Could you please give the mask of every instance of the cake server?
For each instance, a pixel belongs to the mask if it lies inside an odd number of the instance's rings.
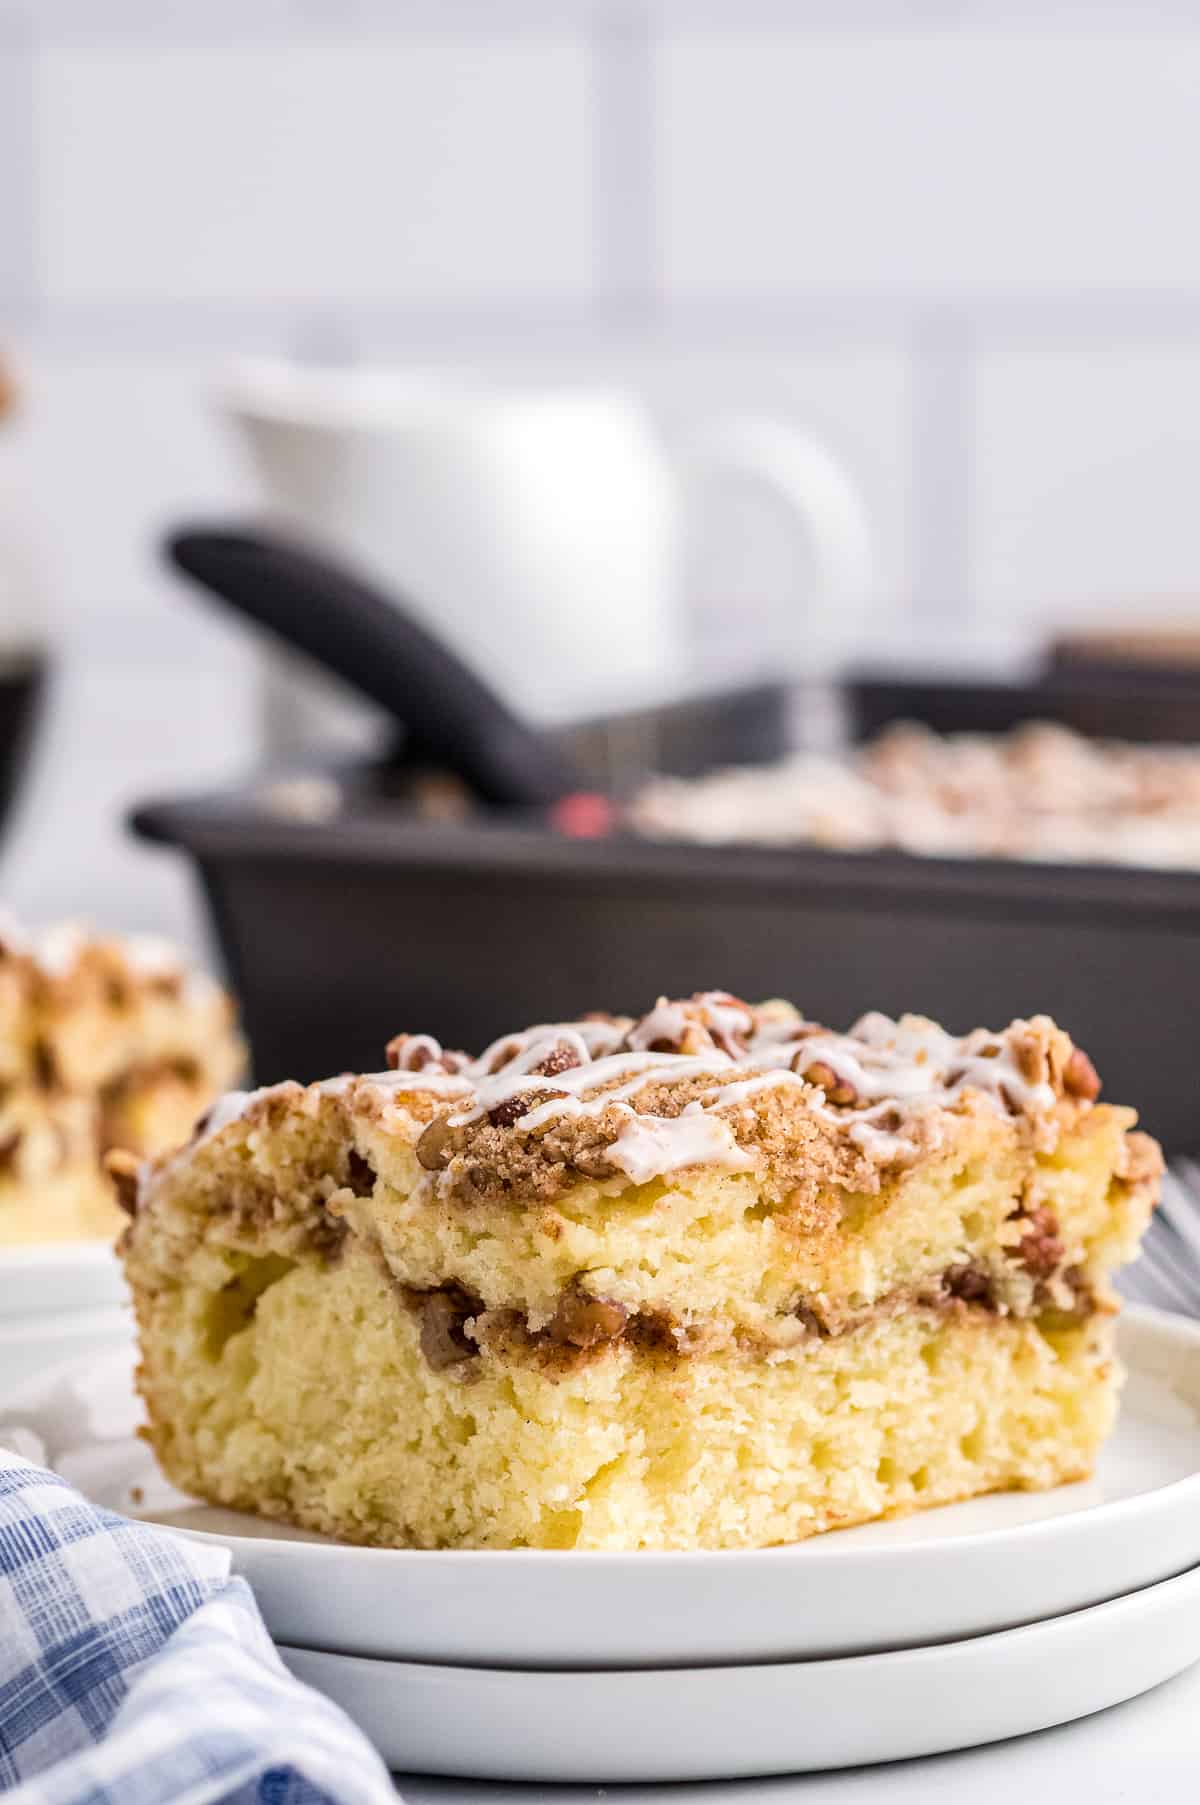
[[[1200,1318],[1200,1166],[1192,1159],[1181,1157],[1172,1161],[1163,1181],[1160,1203],[1144,1238],[1138,1259],[1121,1273],[1117,1286],[1129,1300]]]

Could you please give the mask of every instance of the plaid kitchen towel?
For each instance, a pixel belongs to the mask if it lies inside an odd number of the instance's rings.
[[[0,1785],[13,1805],[344,1805],[394,1805],[395,1795],[378,1755],[336,1706],[286,1674],[244,1580],[230,1577],[229,1553],[94,1508],[59,1476],[0,1450]]]

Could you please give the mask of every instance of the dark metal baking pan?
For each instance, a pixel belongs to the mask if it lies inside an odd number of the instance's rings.
[[[1200,742],[1200,668],[1190,678],[1178,671],[1169,682],[1158,680],[1154,673],[1098,668],[1054,668],[1026,682],[983,682],[970,680],[899,678],[891,674],[864,671],[852,674],[845,687],[847,730],[854,739],[867,739],[897,720],[915,720],[942,734],[998,733],[1031,721],[1051,721],[1090,737],[1161,743]]]

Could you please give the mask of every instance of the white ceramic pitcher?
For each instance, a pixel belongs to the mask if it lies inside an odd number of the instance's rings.
[[[869,534],[859,493],[826,449],[786,424],[762,419],[724,420],[703,434],[680,466],[670,464],[643,405],[618,391],[502,388],[467,378],[258,362],[240,367],[226,391],[226,402],[248,441],[272,519],[347,557],[404,601],[517,708],[534,721],[549,722],[651,704],[687,689],[689,650],[679,585],[682,536],[690,499],[723,474],[763,484],[793,516],[817,578],[803,610],[812,638],[836,646],[858,625],[869,582]],[[295,667],[274,666],[269,750],[291,753],[330,732],[295,687]],[[811,634],[816,620],[835,630]]]

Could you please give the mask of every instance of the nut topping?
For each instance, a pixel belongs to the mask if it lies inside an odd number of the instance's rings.
[[[488,1120],[495,1127],[505,1128],[513,1126],[520,1118],[543,1102],[564,1097],[567,1093],[557,1089],[548,1088],[520,1092],[506,1099],[488,1111]]]
[[[1038,1038],[1018,1036],[1013,1041],[1013,1058],[1020,1076],[1027,1084],[1038,1085],[1047,1081],[1050,1069],[1046,1046]]]
[[[133,1153],[116,1148],[106,1155],[104,1163],[106,1171],[113,1185],[118,1205],[132,1218],[137,1213],[141,1162]]]
[[[440,1115],[433,1118],[423,1131],[417,1141],[415,1150],[418,1161],[425,1170],[435,1172],[444,1171],[452,1156],[452,1133],[447,1115]]]
[[[422,1295],[418,1294],[421,1313],[420,1342],[422,1353],[433,1371],[442,1371],[478,1356],[479,1348],[465,1333],[465,1323],[480,1313],[483,1307],[479,1300],[469,1296],[456,1286],[450,1286]]]
[[[549,1338],[559,1344],[568,1344],[581,1349],[589,1349],[597,1345],[615,1340],[623,1334],[628,1318],[628,1311],[619,1303],[612,1300],[592,1297],[577,1288],[563,1293],[547,1331]]]
[[[1067,1060],[1062,1074],[1064,1093],[1083,1101],[1094,1102],[1101,1093],[1101,1080],[1091,1060],[1082,1049],[1075,1047]]]
[[[1042,1279],[1048,1277],[1061,1265],[1066,1253],[1065,1245],[1060,1238],[1057,1219],[1049,1208],[1043,1205],[1036,1208],[1027,1215],[1028,1227],[1016,1249],[1016,1259],[1032,1277]]]
[[[839,1106],[850,1106],[858,1100],[858,1093],[854,1086],[836,1073],[832,1066],[822,1060],[812,1061],[806,1065],[803,1047],[796,1057],[795,1068],[800,1070],[805,1081],[822,1089],[829,1103]]]
[[[948,1294],[964,1303],[977,1305],[987,1310],[996,1310],[996,1301],[993,1283],[990,1275],[982,1268],[966,1263],[948,1268],[943,1275],[943,1287]]]
[[[579,1052],[565,1041],[556,1044],[542,1060],[530,1068],[531,1075],[552,1076],[577,1067],[581,1064]]]
[[[461,1052],[444,1050],[434,1037],[427,1035],[411,1035],[402,1033],[394,1037],[386,1046],[388,1069],[411,1072],[438,1071],[450,1074],[462,1071],[470,1062],[468,1056]]]

